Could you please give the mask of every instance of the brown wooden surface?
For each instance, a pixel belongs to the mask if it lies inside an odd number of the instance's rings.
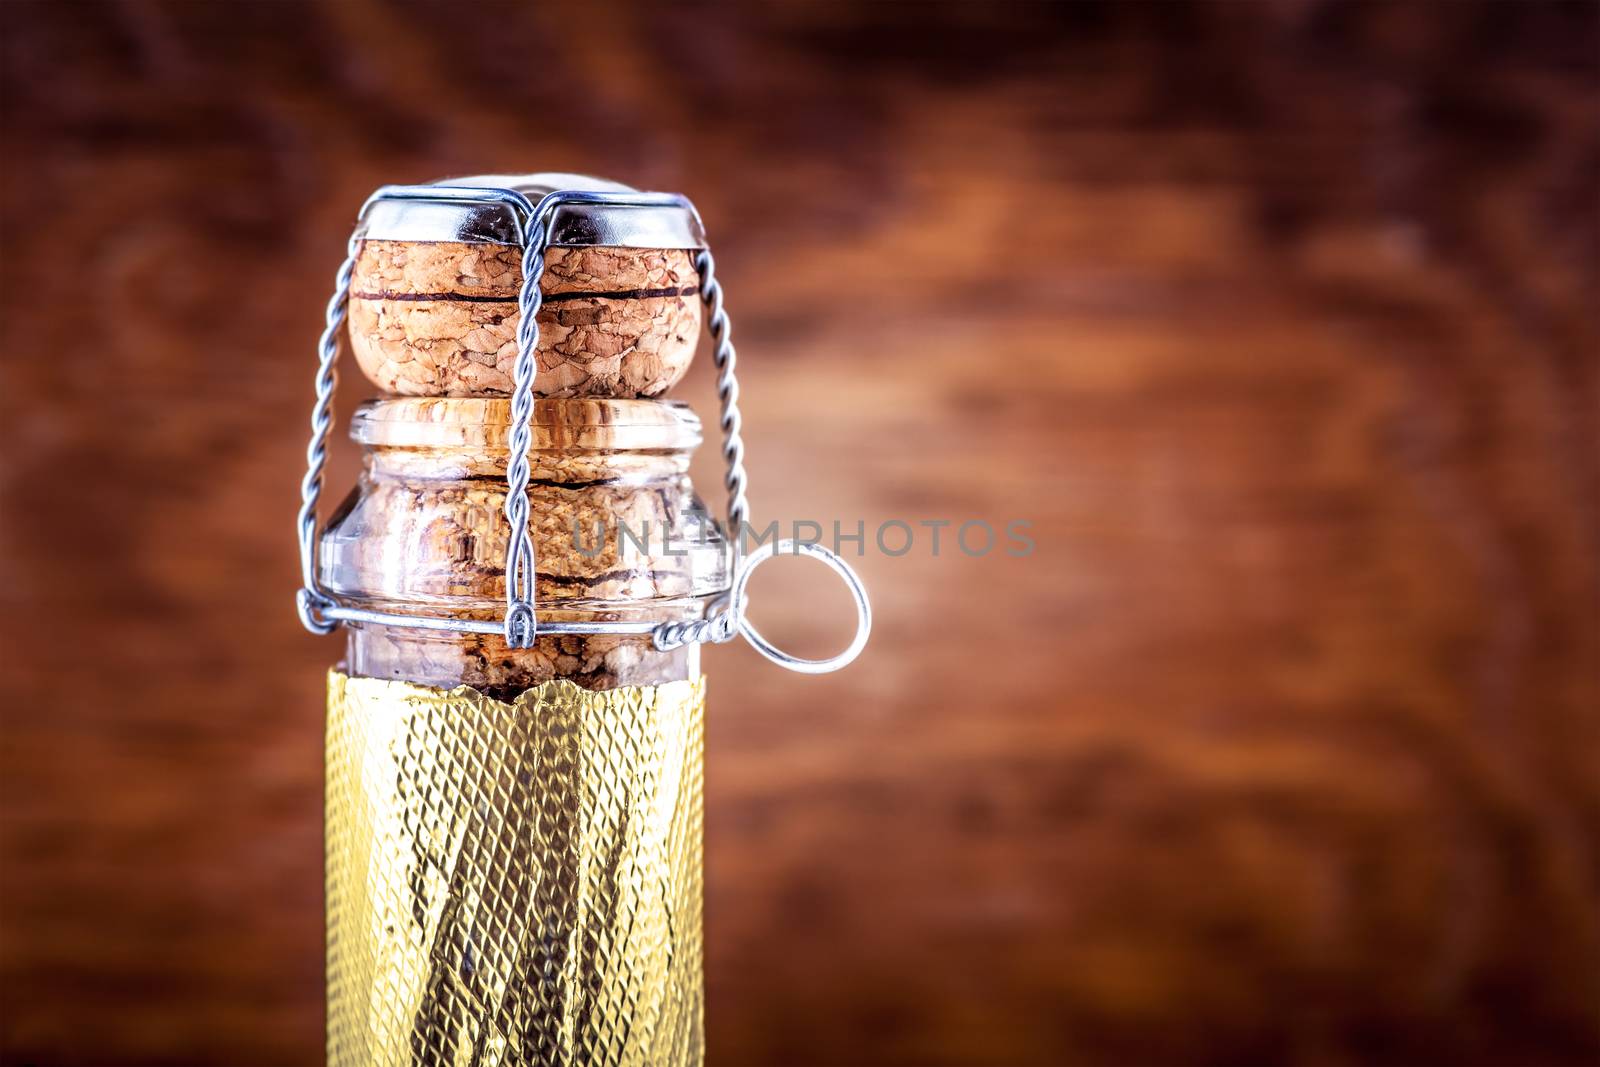
[[[314,1063],[321,1044],[320,760],[323,671],[339,651],[295,622],[292,522],[320,313],[356,207],[376,184],[479,171],[583,170],[692,194],[708,220],[738,326],[756,510],[773,518],[1032,520],[1035,556],[865,558],[879,624],[860,665],[818,680],[781,674],[738,646],[709,652],[708,999],[713,1064],[1592,1062],[1600,1055],[1597,406],[1600,57],[1595,5],[1254,3],[917,7],[898,4],[570,11],[365,1],[336,4],[0,4],[4,53],[0,597],[5,607],[0,924],[0,1054],[14,1063]],[[797,563],[756,590],[770,631],[820,651],[843,604]],[[712,406],[703,362],[676,394]]]

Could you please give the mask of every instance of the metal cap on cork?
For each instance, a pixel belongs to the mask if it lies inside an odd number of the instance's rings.
[[[629,208],[606,204],[564,204],[556,210],[548,244],[553,247],[604,247],[652,249],[698,249],[706,247],[703,225],[691,206],[681,205]],[[455,241],[473,243],[520,245],[519,222],[513,205],[465,201],[374,200],[357,235],[366,239],[414,242]],[[447,188],[501,188],[515,190],[536,205],[546,194],[561,190],[627,193],[640,191],[628,185],[588,175],[548,172],[525,175],[484,175],[443,179],[430,184]]]

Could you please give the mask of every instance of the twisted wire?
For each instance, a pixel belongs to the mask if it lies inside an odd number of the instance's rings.
[[[699,250],[694,261],[700,279],[699,295],[708,313],[708,326],[713,342],[712,359],[718,371],[717,384],[723,442],[722,451],[727,467],[724,482],[728,495],[726,534],[732,546],[733,571],[737,574],[742,564],[743,531],[748,521],[749,508],[742,436],[742,420],[738,405],[740,392],[736,375],[737,354],[731,339],[731,321],[723,306],[723,289],[715,274],[715,261],[709,249]],[[744,613],[743,595],[731,595],[721,609],[704,619],[662,624],[655,632],[654,644],[662,652],[690,642],[727,642],[737,635]]]
[[[301,483],[301,505],[298,522],[303,585],[297,596],[297,606],[303,622],[315,633],[330,633],[338,623],[319,615],[328,602],[316,593],[315,557],[317,508],[320,498],[327,455],[327,444],[333,420],[333,398],[337,381],[336,364],[339,348],[339,336],[347,314],[350,286],[359,248],[359,239],[353,234],[347,246],[347,256],[337,273],[334,291],[325,311],[325,326],[318,343],[319,365],[315,383],[315,401],[310,421],[311,434],[306,453],[308,469]]]
[[[505,638],[512,648],[532,647],[538,626],[532,607],[535,590],[535,567],[534,548],[528,521],[528,488],[530,480],[531,419],[534,403],[533,390],[539,332],[537,316],[542,304],[541,284],[550,211],[546,210],[526,223],[522,254],[522,286],[519,295],[518,355],[514,366],[508,485],[505,508],[511,539],[507,561]]]

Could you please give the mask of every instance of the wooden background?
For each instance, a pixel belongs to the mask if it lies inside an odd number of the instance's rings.
[[[4,603],[0,956],[0,1055],[14,1064],[312,1064],[321,1047],[320,731],[323,672],[340,647],[299,630],[292,528],[320,312],[357,205],[377,184],[483,171],[585,170],[694,195],[711,227],[741,345],[755,508],[769,518],[1031,520],[1035,555],[867,557],[879,622],[866,658],[835,677],[791,677],[736,646],[710,651],[708,989],[713,1064],[1579,1063],[1600,1058],[1600,479],[1595,426],[1600,397],[1600,30],[1594,3],[1206,3],[572,8],[425,3],[6,3],[3,20],[0,603]],[[809,650],[841,639],[843,600],[797,563],[757,586],[762,625]],[[704,365],[678,393],[712,407]]]

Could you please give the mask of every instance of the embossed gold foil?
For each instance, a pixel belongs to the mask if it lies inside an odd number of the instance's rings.
[[[698,1064],[702,1061],[702,760],[704,679],[591,692],[565,680],[546,682],[505,703],[465,687],[452,690],[329,673],[326,826],[328,1061],[331,1065]]]

